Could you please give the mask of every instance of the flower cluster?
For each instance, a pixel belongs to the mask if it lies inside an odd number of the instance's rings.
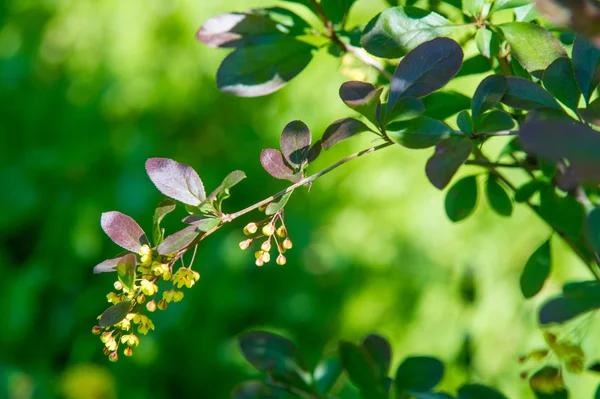
[[[271,218],[265,221],[258,223],[252,222],[246,225],[243,230],[244,234],[251,237],[239,243],[240,249],[245,250],[251,247],[257,241],[262,241],[260,249],[255,252],[256,266],[262,266],[266,263],[270,262],[271,258],[270,252],[274,245],[278,253],[276,260],[277,265],[283,265],[287,262],[284,253],[292,247],[292,242],[288,235],[283,219],[282,215],[279,211]],[[277,228],[277,222],[281,225]]]

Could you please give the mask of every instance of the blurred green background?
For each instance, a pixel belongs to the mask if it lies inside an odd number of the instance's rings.
[[[437,355],[449,365],[443,387],[451,391],[467,379],[496,386],[512,397],[529,397],[526,384],[519,379],[518,355],[543,344],[541,334],[535,327],[535,310],[541,300],[523,301],[517,279],[528,256],[549,234],[548,229],[521,206],[509,220],[493,215],[481,197],[475,217],[455,226],[444,217],[443,194],[428,184],[423,165],[432,150],[412,151],[395,146],[349,164],[316,181],[311,190],[295,193],[286,209],[286,221],[294,245],[285,266],[256,267],[251,253],[238,250],[244,224],[262,218],[256,212],[219,231],[200,246],[195,267],[203,277],[181,302],[153,316],[156,330],[144,337],[134,356],[112,365],[102,353],[102,343],[90,333],[96,317],[108,306],[105,295],[112,290],[113,274],[92,275],[92,266],[120,251],[101,230],[98,222],[103,211],[118,210],[134,217],[146,231],[150,231],[154,206],[163,198],[145,175],[144,162],[148,157],[169,157],[195,167],[209,191],[231,170],[243,169],[249,178],[234,188],[225,209],[236,211],[286,187],[259,167],[260,149],[278,146],[279,131],[291,120],[302,119],[318,138],[332,120],[353,115],[336,96],[343,80],[340,61],[322,51],[299,77],[274,95],[249,100],[219,93],[215,86],[216,67],[228,51],[208,48],[195,41],[194,33],[205,20],[220,13],[275,4],[266,0],[92,0],[5,0],[0,3],[0,205],[0,317],[0,397],[14,399],[39,398],[227,398],[233,385],[256,375],[237,350],[236,335],[248,329],[268,329],[285,334],[299,345],[312,365],[340,339],[358,340],[374,330],[392,341],[396,363],[407,354]],[[589,277],[556,239],[555,279],[544,289],[542,297],[557,291],[564,279]],[[371,145],[370,136],[343,143],[321,156],[311,171],[323,168],[345,155]],[[361,0],[352,12],[352,20],[363,24],[385,6],[383,1]],[[458,78],[451,86],[470,96],[478,79]],[[185,211],[179,208],[165,223],[170,232],[179,227]],[[576,392],[591,398],[592,383],[578,380]],[[594,326],[577,329],[584,337]],[[475,301],[465,300],[471,291]]]

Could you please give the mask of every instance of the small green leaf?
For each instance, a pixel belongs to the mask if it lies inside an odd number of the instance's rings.
[[[594,46],[585,36],[578,34],[573,45],[572,55],[572,59],[576,80],[587,104],[595,86],[597,86],[597,82],[594,83],[600,60],[600,49]]]
[[[458,114],[457,119],[457,124],[460,130],[465,133],[469,135],[473,133],[473,122],[470,114],[468,110],[463,110]]]
[[[558,110],[562,110],[561,106],[559,105],[551,94],[538,85],[526,79],[509,76],[505,78],[508,84],[507,89],[501,101],[508,106],[518,109],[530,110],[540,108],[552,108]]]
[[[287,203],[293,192],[293,190],[289,192],[280,197],[279,199],[269,203],[265,210],[265,213],[267,216],[272,215],[276,213],[284,207]]]
[[[488,58],[494,57],[498,55],[500,48],[500,44],[497,35],[492,31],[484,27],[479,29],[476,34],[476,44],[480,54]]]
[[[467,137],[452,136],[439,142],[436,146],[435,152],[426,164],[426,174],[431,183],[440,190],[446,187],[458,169],[466,160],[472,151],[473,145],[471,140]]]
[[[444,372],[444,367],[441,361],[435,358],[429,357],[407,357],[400,365],[397,370],[395,382],[397,395],[400,398],[402,394],[408,391],[413,392],[423,392],[432,390],[442,379]]]
[[[516,21],[525,22],[531,22],[541,17],[541,15],[537,8],[535,4],[528,4],[514,9],[515,19]]]
[[[394,103],[393,107],[386,112],[385,119],[385,125],[387,125],[396,122],[401,122],[411,120],[417,118],[423,114],[425,110],[425,107],[422,101],[414,97],[403,97]]]
[[[345,20],[350,9],[356,0],[321,0],[320,4],[328,18],[335,24],[341,24]]]
[[[474,93],[472,101],[472,114],[475,119],[482,113],[493,107],[501,101],[508,88],[508,83],[503,75],[490,75],[481,82]]]
[[[587,216],[585,225],[586,227],[586,233],[593,247],[596,252],[600,252],[600,208],[594,208]]]
[[[437,13],[413,7],[393,7],[385,10],[370,21],[364,29],[361,44],[369,53],[382,58],[400,58],[417,46],[436,37],[449,36],[456,28],[450,21]]]
[[[468,176],[455,183],[447,192],[445,200],[445,207],[446,213],[449,219],[454,222],[458,222],[465,219],[474,211],[477,201],[478,192],[477,185],[476,176]]]
[[[381,376],[373,360],[365,349],[352,343],[344,341],[340,341],[338,347],[338,352],[340,357],[340,361],[343,367],[347,372],[350,379],[361,391],[368,392],[372,392],[383,391],[383,387],[381,383]]]
[[[353,118],[343,118],[332,123],[325,131],[322,138],[322,147],[326,150],[339,142],[361,133],[368,131],[372,131],[362,122]]]
[[[379,370],[379,374],[383,377],[388,375],[391,359],[391,347],[388,341],[384,338],[376,334],[370,334],[362,341],[362,346],[369,354],[373,360],[376,366]]]
[[[478,384],[468,384],[462,386],[458,391],[458,399],[508,399],[504,395],[497,391],[491,388]]]
[[[534,73],[545,70],[549,65],[557,59],[563,57],[567,57],[566,51],[558,40],[548,31],[540,26],[526,22],[512,22],[500,25],[500,27],[511,47],[511,51],[529,72]]]
[[[551,255],[550,238],[534,251],[527,261],[520,278],[520,284],[521,290],[525,298],[529,299],[539,293],[550,274],[551,268]]]
[[[176,203],[169,199],[160,202],[155,211],[153,219],[153,241],[155,245],[160,244],[164,237],[164,232],[162,228],[161,230],[160,224],[166,215],[176,209]]]
[[[540,200],[539,213],[541,217],[549,223],[556,229],[563,233],[565,233],[572,237],[577,238],[582,231],[585,219],[585,211],[582,204],[575,199],[569,196],[563,197],[559,197],[551,183],[540,188]]]
[[[503,131],[507,131],[513,129],[515,125],[515,122],[510,114],[502,110],[494,109],[483,114],[478,117],[475,124],[476,129],[476,133],[482,133]]]
[[[327,356],[321,360],[315,369],[314,376],[315,385],[317,392],[323,395],[329,393],[340,379],[343,369],[338,357],[336,354],[332,354]]]
[[[516,202],[520,203],[529,201],[531,197],[545,185],[545,183],[541,181],[537,180],[532,180],[520,186],[516,191],[514,197]]]
[[[567,107],[576,112],[577,110],[581,94],[576,80],[572,63],[569,58],[559,58],[550,65],[543,74],[543,83],[546,89],[555,96],[555,98],[567,106]]]
[[[508,9],[515,8],[523,6],[530,4],[533,0],[495,0],[494,5],[493,3],[492,10],[494,11],[498,11]]]
[[[134,285],[136,270],[136,254],[130,253],[119,259],[121,260],[117,263],[116,269],[118,276],[119,281],[123,284],[123,286],[132,291]]]
[[[496,178],[490,175],[487,181],[486,188],[486,192],[489,204],[491,208],[497,213],[502,216],[511,216],[513,207],[511,200],[507,192],[504,187],[500,184]]]
[[[386,132],[388,137],[394,142],[409,148],[418,149],[427,148],[435,145],[441,140],[447,137],[452,133],[452,129],[442,122],[426,117],[422,117],[404,122],[396,122],[389,125]]]
[[[102,327],[107,327],[112,326],[120,322],[127,316],[131,309],[132,303],[130,299],[127,299],[114,305],[105,310],[101,316],[98,324]]]

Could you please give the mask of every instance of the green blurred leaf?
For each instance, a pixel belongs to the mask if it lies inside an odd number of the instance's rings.
[[[515,193],[515,201],[520,203],[529,201],[532,196],[543,187],[546,183],[539,180],[531,180],[518,188]]]
[[[322,359],[314,370],[314,376],[315,386],[318,393],[323,394],[328,394],[340,379],[343,371],[342,366],[338,357],[336,354],[330,354]]]
[[[462,386],[458,391],[458,395],[457,399],[507,399],[506,396],[495,390],[486,386],[479,384],[468,384]]]
[[[363,341],[361,345],[371,357],[379,370],[379,374],[383,377],[388,375],[391,359],[391,347],[388,341],[384,338],[376,334],[369,334]]]
[[[160,224],[166,215],[176,209],[176,203],[169,199],[160,202],[155,211],[153,219],[153,239],[154,245],[158,245],[163,240],[164,236],[164,230],[160,228]]]
[[[122,321],[127,315],[131,311],[132,303],[130,299],[127,299],[114,305],[105,310],[101,316],[98,324],[102,327],[107,327],[112,326]]]
[[[361,44],[369,53],[382,58],[399,58],[403,56],[409,51],[421,44],[437,37],[450,35],[455,28],[450,21],[437,13],[413,7],[394,7],[385,10],[370,21],[364,29]]]
[[[466,160],[470,154],[473,147],[472,141],[468,137],[452,136],[439,142],[436,146],[435,152],[426,164],[426,174],[431,183],[440,190],[446,187],[458,169]]]
[[[485,6],[494,2],[491,0],[462,0],[462,9],[464,13],[474,18],[479,18]]]
[[[542,325],[563,323],[576,317],[584,313],[600,308],[600,282],[596,281],[585,281],[587,282],[567,283],[563,288],[563,294],[548,301],[543,305],[539,312],[539,320]]]
[[[492,11],[498,11],[508,9],[515,8],[527,5],[532,3],[532,0],[495,0],[493,5],[492,7]]]
[[[513,129],[515,125],[514,120],[510,114],[502,110],[494,109],[483,114],[478,117],[476,121],[475,126],[476,133],[507,131]]]
[[[441,140],[447,137],[452,133],[452,129],[442,122],[426,117],[422,117],[404,122],[396,122],[389,125],[386,132],[388,137],[394,142],[409,148],[418,149],[427,148],[435,145]]]
[[[461,68],[455,77],[456,78],[465,76],[481,74],[492,71],[493,63],[487,58],[481,54],[477,54],[463,61],[462,67]]]
[[[576,80],[572,62],[567,58],[558,58],[549,66],[543,74],[543,83],[546,89],[555,96],[555,98],[567,106],[567,107],[576,112],[577,110],[581,94]]]
[[[119,281],[129,290],[133,290],[134,283],[135,279],[136,269],[136,255],[130,253],[120,258],[120,259],[116,267],[117,272]]]
[[[266,384],[261,381],[247,381],[240,384],[233,389],[232,396],[233,399],[295,399],[300,398],[296,395],[288,392],[283,389]]]
[[[476,38],[476,44],[479,51],[484,57],[491,58],[497,56],[499,52],[500,48],[500,43],[496,34],[492,31],[484,27],[477,30],[475,40]]]
[[[346,341],[339,341],[338,350],[341,364],[348,374],[349,378],[361,391],[370,395],[379,392],[383,392],[382,378],[376,365],[366,350],[362,347]]]
[[[445,200],[445,207],[446,213],[449,219],[454,222],[458,222],[465,219],[474,211],[477,201],[478,192],[476,176],[468,176],[455,183],[447,192]]]
[[[489,175],[486,185],[486,190],[487,198],[491,208],[497,213],[502,216],[511,216],[513,207],[512,202],[506,190],[494,176]]]
[[[577,35],[572,50],[572,59],[576,80],[586,102],[589,102],[590,97],[597,82],[594,84],[594,78],[600,62],[600,49],[596,48],[589,40],[582,35]]]
[[[293,190],[281,196],[278,200],[273,201],[269,203],[265,210],[265,213],[267,216],[272,215],[276,213],[284,207],[287,203],[293,192]]]
[[[586,233],[589,238],[591,244],[593,248],[596,252],[600,252],[600,208],[594,208],[587,216],[585,225],[586,227]]]
[[[414,97],[404,97],[396,101],[392,107],[392,108],[387,111],[385,117],[385,125],[397,122],[401,122],[411,120],[417,118],[424,113],[425,107],[422,101]]]
[[[561,370],[551,366],[545,366],[534,373],[534,375],[530,377],[529,383],[537,399],[568,399],[570,394],[565,390],[563,376]]]
[[[577,238],[582,231],[585,217],[585,211],[582,204],[572,197],[559,197],[556,193],[554,188],[550,183],[540,188],[540,204],[539,211],[541,216],[557,229],[573,237]]]
[[[504,34],[507,41],[511,47],[511,51],[522,64],[529,72],[534,73],[545,70],[549,65],[557,59],[563,57],[567,57],[566,51],[555,37],[548,31],[540,26],[526,22],[510,22],[499,26]]]
[[[269,42],[254,46],[246,46],[238,48],[225,58],[217,71],[217,87],[227,93],[243,97],[253,97],[267,95],[279,89],[296,76],[308,65],[312,58],[313,46],[286,36],[280,36]]]
[[[473,96],[471,108],[472,108],[472,115],[475,119],[482,113],[493,107],[501,101],[508,88],[508,83],[503,75],[490,75],[483,80],[478,86]]]
[[[539,247],[536,249],[526,262],[525,266],[520,278],[520,286],[524,297],[528,299],[540,292],[551,271],[551,255],[550,238]]]
[[[342,83],[339,91],[339,95],[343,102],[349,107],[355,110],[365,117],[375,125],[379,124],[377,120],[377,108],[380,104],[380,97],[384,87],[377,88],[369,83],[353,81]]]
[[[398,367],[395,380],[396,392],[398,398],[402,398],[404,393],[410,391],[410,394],[414,396],[414,392],[421,392],[430,391],[443,379],[444,369],[442,362],[435,358],[429,357],[407,357]]]
[[[534,2],[533,4],[525,5],[520,7],[516,7],[513,11],[514,11],[516,21],[525,22],[531,22],[536,19],[540,18],[541,14],[536,7]]]
[[[507,82],[507,89],[501,101],[508,106],[518,109],[530,110],[540,108],[551,108],[562,111],[562,109],[551,94],[538,85],[528,80],[521,78],[509,76],[505,78]]]
[[[321,0],[320,4],[328,18],[335,24],[340,24],[345,20],[350,9],[356,0]]]

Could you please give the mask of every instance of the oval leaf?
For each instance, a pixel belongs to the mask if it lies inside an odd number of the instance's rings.
[[[254,43],[255,44],[260,43],[260,40],[271,35],[283,33],[274,21],[265,16],[254,13],[246,12],[248,13],[225,13],[209,19],[201,26],[196,35],[197,40],[211,47],[236,47]]]
[[[573,66],[569,58],[559,58],[550,65],[543,74],[543,83],[546,89],[555,96],[556,99],[572,110],[577,111],[578,106],[581,94],[577,83],[575,77]]]
[[[169,197],[188,205],[197,206],[206,199],[206,193],[202,182],[195,170],[189,166],[166,158],[151,158],[146,161],[146,170],[149,177],[160,192]]]
[[[332,353],[321,360],[315,369],[314,374],[315,387],[318,393],[323,394],[327,394],[336,384],[342,375],[343,369],[337,355]]]
[[[100,318],[99,323],[100,327],[107,327],[111,326],[120,322],[127,316],[131,309],[132,303],[130,299],[127,299],[106,309]]]
[[[502,99],[503,103],[513,108],[527,110],[542,108],[551,108],[563,111],[562,109],[551,94],[538,85],[526,79],[509,76],[505,78],[507,82],[507,90]]]
[[[338,352],[340,357],[340,361],[343,367],[347,372],[350,379],[361,391],[370,392],[376,392],[378,389],[383,391],[382,379],[374,362],[365,349],[352,343],[344,341],[340,341],[338,347]]]
[[[476,34],[476,44],[479,51],[484,57],[491,58],[497,56],[500,48],[500,44],[497,35],[492,31],[484,27],[479,29]]]
[[[475,92],[472,99],[472,110],[473,118],[477,119],[480,114],[493,107],[501,101],[508,88],[508,84],[504,76],[500,75],[491,75],[487,77],[480,83]]]
[[[567,56],[566,51],[558,40],[550,32],[538,25],[526,22],[512,22],[499,25],[508,43],[510,44],[512,52],[520,62],[529,72],[533,73],[545,70],[554,61],[559,58]]]
[[[148,240],[145,234],[139,225],[130,217],[119,212],[113,211],[109,212],[103,213],[101,217],[101,226],[107,235],[118,245],[132,252],[137,253],[142,245],[148,245]]]
[[[281,152],[277,150],[273,149],[263,149],[260,156],[260,161],[264,169],[272,176],[279,179],[288,179],[292,174],[293,176],[293,171],[286,163]]]
[[[164,238],[163,233],[164,235],[163,229],[161,229],[160,225],[165,216],[171,212],[176,209],[176,203],[169,199],[160,202],[155,211],[153,219],[153,241],[155,245],[159,244]]]
[[[311,134],[309,129],[302,121],[296,120],[298,121],[293,121],[287,124],[282,133],[280,139],[280,144],[283,155],[288,163],[297,167],[305,160],[308,151],[311,143]]]
[[[444,367],[441,361],[435,358],[429,357],[407,357],[400,365],[397,370],[395,383],[397,392],[415,391],[416,392],[430,391],[442,380],[444,372]]]
[[[453,77],[458,73],[462,64],[463,56],[462,48],[454,40],[447,38],[437,38],[420,45],[408,53],[399,64],[394,74],[390,87],[390,93],[388,103],[388,111],[392,108],[397,100],[402,97],[422,97],[440,89]]]
[[[121,258],[116,267],[117,272],[119,281],[123,284],[123,286],[132,291],[134,285],[136,270],[136,257],[134,254],[130,253]]]
[[[118,264],[122,257],[122,256],[115,258],[106,260],[102,262],[94,267],[93,272],[97,274],[97,273],[112,272],[116,271],[116,268]]]
[[[486,186],[486,192],[489,204],[492,209],[497,213],[502,216],[511,216],[513,207],[511,200],[506,190],[499,182],[496,178],[490,175],[487,181]]]
[[[502,110],[494,109],[479,116],[475,124],[476,129],[476,133],[484,133],[493,132],[506,131],[510,130],[514,128],[515,124],[514,120],[510,114]]]
[[[541,325],[558,324],[566,322],[584,313],[600,308],[600,299],[596,298],[560,296],[545,303],[539,311],[539,321]]]
[[[398,122],[388,125],[386,133],[391,141],[409,148],[418,149],[427,148],[435,145],[441,140],[447,137],[452,133],[452,129],[442,122],[426,117],[419,117],[419,118],[404,122]]]
[[[529,299],[539,293],[550,274],[551,268],[551,255],[550,238],[534,251],[534,252],[528,259],[520,279],[520,284],[521,290],[525,298]]]
[[[370,53],[378,57],[387,58],[399,58],[403,56],[409,51],[420,44],[440,36],[447,36],[455,29],[450,21],[437,13],[413,7],[394,7],[385,10],[370,21],[365,28],[361,40],[361,45]]]
[[[370,334],[362,341],[362,346],[372,358],[382,377],[384,377],[388,375],[391,359],[391,347],[388,341],[384,338],[376,334]]]
[[[395,103],[391,109],[386,112],[385,119],[385,124],[410,120],[417,118],[425,112],[425,107],[422,101],[414,97],[404,97],[395,102]]]
[[[439,120],[444,120],[461,111],[469,108],[470,104],[470,98],[462,94],[455,91],[438,91],[422,99],[425,106],[425,111],[423,115]]]
[[[162,255],[171,255],[176,254],[183,249],[192,243],[200,233],[197,231],[197,227],[194,225],[190,225],[192,226],[187,227],[182,230],[175,233],[167,237],[161,242],[157,248],[158,253]]]
[[[577,35],[573,45],[572,55],[572,59],[575,75],[579,88],[587,103],[589,100],[594,87],[598,84],[594,83],[600,61],[600,49],[596,48],[589,40],[582,35]]]
[[[333,145],[360,133],[368,131],[371,131],[364,123],[353,118],[343,118],[332,123],[326,130],[321,140],[323,149],[327,150]]]
[[[296,76],[308,65],[312,58],[313,46],[306,43],[284,36],[270,42],[254,46],[245,46],[237,49],[225,58],[217,71],[217,87],[224,92],[238,96],[247,97],[253,97],[267,95],[279,89]]]
[[[531,197],[546,184],[541,181],[537,180],[533,180],[524,184],[517,189],[514,197],[515,201],[520,203],[529,201]]]
[[[467,137],[453,136],[439,142],[436,146],[435,152],[426,165],[426,174],[431,183],[440,190],[446,187],[458,169],[466,160],[470,154],[473,147],[471,140]]]
[[[458,391],[458,399],[507,399],[506,396],[495,390],[480,384],[468,384],[462,386]]]
[[[465,219],[474,211],[477,201],[478,192],[477,185],[476,176],[468,176],[455,183],[447,192],[445,200],[445,207],[446,213],[449,219],[454,222],[458,222]]]
[[[287,203],[293,192],[293,190],[281,196],[278,200],[277,200],[273,202],[269,203],[265,210],[265,214],[268,216],[272,215],[276,213],[284,207]]]

